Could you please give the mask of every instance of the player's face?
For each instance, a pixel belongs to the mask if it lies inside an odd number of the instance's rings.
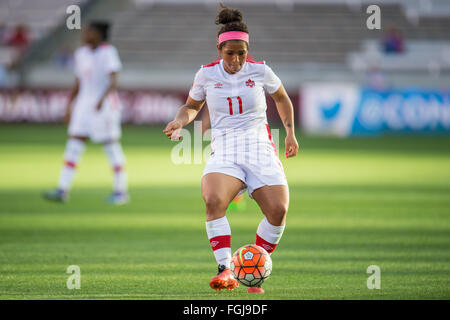
[[[224,67],[227,72],[233,74],[239,71],[242,67],[246,60],[248,52],[247,44],[241,40],[231,40],[227,41],[221,49],[218,46],[218,51],[222,58]]]
[[[83,36],[83,41],[87,44],[96,44],[101,41],[101,37],[100,34],[95,28],[91,27],[87,27],[84,31]]]

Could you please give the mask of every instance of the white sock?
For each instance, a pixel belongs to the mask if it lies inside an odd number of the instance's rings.
[[[112,167],[114,171],[114,179],[113,188],[115,192],[127,193],[128,189],[128,181],[127,174],[124,167],[126,161],[120,142],[113,142],[111,143],[104,144],[104,150]]]
[[[276,226],[272,225],[268,222],[267,218],[264,218],[259,225],[257,230],[256,239],[256,245],[263,247],[268,253],[272,253],[279,242],[285,229],[285,225],[280,226]]]
[[[230,268],[231,258],[231,231],[230,226],[226,217],[223,217],[218,219],[209,221],[206,222],[206,229],[209,240],[216,260],[219,265],[225,265],[225,267]]]
[[[58,188],[64,191],[68,191],[71,186],[76,172],[76,168],[83,153],[85,149],[85,142],[79,139],[69,138],[68,142],[67,140],[64,156],[64,160],[65,162],[63,167],[61,170],[58,184]]]

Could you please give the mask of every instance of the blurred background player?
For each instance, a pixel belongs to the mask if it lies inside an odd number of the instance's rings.
[[[222,6],[215,23],[223,25],[218,32],[217,47],[221,60],[202,66],[196,75],[186,103],[178,111],[173,121],[169,123],[163,131],[170,138],[195,118],[206,102],[209,107],[211,123],[211,155],[203,172],[202,183],[202,194],[206,207],[206,231],[218,265],[218,274],[211,279],[210,286],[216,290],[226,289],[232,290],[239,285],[230,271],[231,253],[231,230],[226,216],[226,210],[233,198],[247,189],[249,194],[258,204],[265,217],[258,226],[255,243],[272,253],[279,242],[284,230],[289,201],[289,192],[285,174],[272,140],[268,124],[267,125],[265,90],[269,93],[275,102],[279,114],[287,133],[285,144],[287,158],[295,156],[298,151],[298,144],[295,136],[293,106],[280,80],[264,62],[255,62],[247,58],[249,46],[249,35],[247,26],[243,21],[242,12]],[[248,293],[264,293],[262,287],[248,287]]]
[[[129,197],[127,189],[127,176],[124,169],[125,157],[119,140],[121,136],[120,116],[121,106],[116,92],[117,84],[117,75],[122,65],[116,48],[107,42],[108,37],[109,23],[98,21],[90,24],[83,33],[84,46],[80,47],[75,53],[75,69],[76,81],[69,98],[67,109],[66,119],[69,123],[68,132],[69,136],[64,155],[64,165],[61,171],[58,186],[55,190],[48,191],[43,194],[44,198],[52,201],[65,202],[68,198],[68,193],[74,179],[76,168],[85,149],[86,141],[90,139],[96,143],[102,143],[105,152],[112,167],[114,174],[113,193],[108,197],[107,201],[112,204],[123,204],[129,201]],[[72,101],[74,106],[72,111]]]
[[[235,196],[235,197],[230,203],[228,207],[228,210],[233,211],[242,211],[246,209],[246,204],[245,199],[243,194],[239,194]],[[209,112],[207,105],[205,105],[201,114],[202,128],[202,135],[204,135],[206,131],[210,129],[211,127]]]

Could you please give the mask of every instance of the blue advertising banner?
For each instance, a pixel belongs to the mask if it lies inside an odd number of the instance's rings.
[[[367,89],[363,89],[360,93],[360,97],[351,131],[352,134],[378,133],[390,131],[393,132],[437,132],[450,131],[450,92],[442,93],[435,91],[407,90],[398,90],[386,92],[379,92]]]
[[[353,84],[307,84],[301,90],[301,115],[300,120],[305,131],[316,134],[331,134],[343,136],[355,135],[378,134],[385,132],[407,133],[434,132],[450,132],[450,91],[442,92],[436,90],[400,89],[381,92],[359,87]]]

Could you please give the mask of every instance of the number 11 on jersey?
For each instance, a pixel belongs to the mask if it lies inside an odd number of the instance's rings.
[[[229,104],[229,111],[230,115],[233,115],[233,108],[232,99],[229,97],[227,97],[227,100]],[[239,95],[237,98],[239,105],[239,112],[241,115],[243,111],[242,110],[242,100]]]

